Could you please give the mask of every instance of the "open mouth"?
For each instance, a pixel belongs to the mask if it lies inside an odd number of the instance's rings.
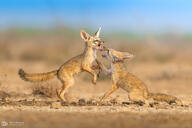
[[[102,48],[101,44],[98,44],[97,49],[101,51],[103,50],[103,46]]]

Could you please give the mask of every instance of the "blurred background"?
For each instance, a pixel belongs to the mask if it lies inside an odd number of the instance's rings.
[[[192,0],[0,0],[0,91],[1,121],[23,121],[26,127],[53,127],[57,126],[76,127],[97,127],[99,123],[103,127],[107,126],[114,127],[151,127],[149,126],[168,127],[191,127],[191,115],[186,115],[191,113],[192,93]],[[127,93],[120,89],[105,100],[106,104],[109,100],[115,104],[116,100],[119,104],[105,110],[106,107],[90,106],[91,108],[78,107],[80,102],[78,101],[98,101],[107,90],[111,89],[112,83],[109,77],[102,75],[98,80],[95,86],[91,83],[92,76],[87,73],[80,73],[76,78],[75,85],[68,90],[69,99],[77,109],[73,110],[70,106],[56,110],[54,109],[49,109],[51,104],[58,100],[55,89],[61,87],[61,83],[56,78],[50,81],[43,83],[32,83],[26,82],[20,79],[17,73],[20,67],[29,73],[38,73],[51,71],[59,68],[67,60],[81,53],[84,47],[84,43],[80,36],[80,30],[83,29],[93,35],[99,27],[102,27],[100,38],[105,41],[105,45],[114,49],[121,51],[126,51],[136,55],[134,59],[125,62],[128,71],[135,75],[146,84],[150,92],[158,92],[173,95],[181,99],[185,105],[186,102],[190,107],[182,107],[160,103],[157,107],[144,108],[129,104],[125,106],[121,104],[128,101]],[[98,59],[108,67],[110,64],[98,54]],[[172,117],[170,113],[175,113]],[[63,111],[68,113],[59,113]],[[161,112],[163,114],[154,114]],[[183,115],[178,114],[183,112]],[[110,114],[111,111],[115,112]],[[19,112],[16,114],[12,113]]]
[[[192,79],[192,30],[192,7],[191,9],[192,1],[188,0],[113,0],[0,0],[0,60],[1,88],[12,91],[18,91],[23,89],[27,83],[20,80],[17,74],[18,69],[22,67],[28,72],[44,72],[56,69],[67,60],[83,51],[84,45],[79,33],[82,28],[91,34],[95,33],[98,28],[102,26],[101,37],[105,42],[105,45],[121,51],[127,51],[136,55],[134,59],[126,62],[129,71],[132,72],[147,83],[153,91],[159,91],[160,88],[164,92],[174,93],[180,94],[182,92],[186,94],[191,94],[190,90]],[[81,80],[85,82],[90,82],[90,75],[84,74]],[[100,81],[110,79],[101,76]],[[102,60],[108,66],[108,61]],[[101,93],[105,90],[100,89]],[[112,86],[106,86],[107,89]],[[100,59],[102,58],[98,55]]]

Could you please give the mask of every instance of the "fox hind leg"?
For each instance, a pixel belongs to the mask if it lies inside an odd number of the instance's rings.
[[[61,80],[62,84],[63,84],[62,88],[58,89],[57,92],[58,97],[63,101],[67,100],[66,99],[65,96],[67,95],[65,95],[68,89],[68,88],[72,86],[74,82],[74,80],[72,77],[64,80]]]
[[[59,98],[60,96],[60,94],[62,90],[62,88],[58,88],[60,89],[56,89],[56,93]]]
[[[133,91],[129,92],[128,97],[130,101],[139,105],[141,106],[145,105],[143,106],[149,106],[149,102],[147,100],[144,96],[143,91],[139,90],[131,90]]]

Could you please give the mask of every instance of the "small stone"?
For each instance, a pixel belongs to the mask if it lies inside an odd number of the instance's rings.
[[[57,109],[61,108],[62,107],[61,102],[53,102],[50,107],[50,108]]]
[[[167,103],[170,105],[176,103],[176,101],[174,100],[172,100]]]
[[[79,105],[83,106],[83,105],[87,104],[86,103],[85,99],[81,98],[83,99],[79,99]]]
[[[149,105],[150,107],[154,107],[154,104],[150,103]]]

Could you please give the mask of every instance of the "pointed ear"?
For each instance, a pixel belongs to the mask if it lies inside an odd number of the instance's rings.
[[[87,41],[89,39],[90,35],[83,30],[81,30],[80,33],[81,38],[85,41]]]
[[[96,37],[99,37],[101,29],[101,26],[95,34]]]
[[[134,55],[127,52],[123,52],[123,59],[130,59],[134,57]]]

